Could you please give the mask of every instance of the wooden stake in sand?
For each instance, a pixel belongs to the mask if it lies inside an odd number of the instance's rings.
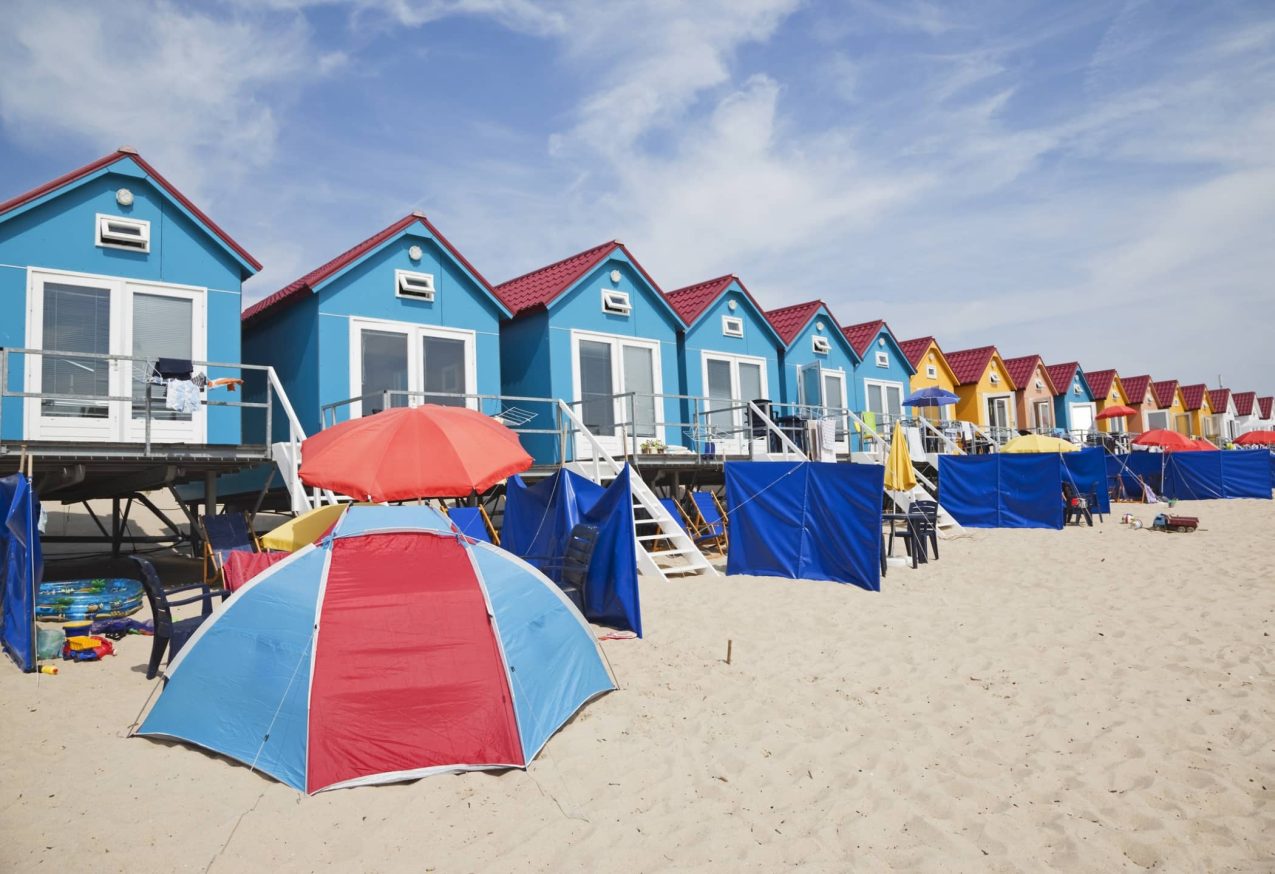
[[[732,661],[732,654],[733,640],[728,639],[727,652],[725,661],[727,665],[730,665]]]

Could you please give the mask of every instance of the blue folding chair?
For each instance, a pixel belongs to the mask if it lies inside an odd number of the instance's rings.
[[[447,510],[448,517],[463,535],[475,540],[499,546],[499,537],[483,507],[452,507]]]
[[[710,492],[691,491],[690,495],[696,516],[690,519],[691,531],[697,543],[714,543],[720,551],[725,551],[728,546],[726,515],[715,495]]]
[[[255,552],[261,551],[260,543],[248,523],[246,515],[242,513],[228,513],[202,517],[199,523],[203,534],[204,548],[203,574],[205,583],[222,575],[226,557],[232,552],[238,551]]]

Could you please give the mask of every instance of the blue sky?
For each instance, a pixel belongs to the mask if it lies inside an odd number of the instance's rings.
[[[127,4],[8,2],[0,40],[0,162],[4,195],[16,193],[125,143],[135,146],[266,265],[245,290],[250,303],[413,209],[421,209],[495,283],[611,238],[625,241],[666,290],[734,271],[767,308],[822,297],[845,324],[884,316],[902,338],[933,333],[950,350],[993,342],[1008,356],[1033,353],[1086,366],[1275,392],[1269,354],[1275,315],[1275,4],[1253,3],[961,3],[764,0],[578,3],[531,0],[238,0],[190,5],[141,0]]]

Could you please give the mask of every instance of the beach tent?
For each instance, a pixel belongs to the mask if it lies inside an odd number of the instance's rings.
[[[599,525],[598,537],[588,569],[583,597],[585,618],[602,624],[643,634],[637,580],[637,566],[633,506],[628,466],[606,487],[564,468],[530,487],[517,475],[508,481],[500,545],[555,579],[559,577],[572,528],[580,522]]]
[[[939,462],[939,497],[942,505],[962,526],[992,528],[1063,528],[1063,502],[1061,485],[1064,480],[1063,455],[1058,453],[1011,454],[994,453],[985,455],[941,456]]]
[[[731,540],[726,573],[824,580],[849,583],[874,591],[880,590],[880,557],[884,468],[880,465],[801,462],[726,462],[725,477]]]
[[[35,601],[43,570],[41,546],[37,524],[40,517],[40,506],[28,478],[20,473],[0,478],[0,611],[2,615],[0,638],[4,649],[25,673],[36,669]]]
[[[166,685],[137,733],[186,741],[243,762],[303,792],[413,779],[435,773],[527,766],[553,733],[590,699],[614,688],[589,627],[554,584],[524,562],[499,549],[461,537],[441,513],[423,506],[349,508],[330,537],[301,549],[245,585],[204,622],[168,668]]]

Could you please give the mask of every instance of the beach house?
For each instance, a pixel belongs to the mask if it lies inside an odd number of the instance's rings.
[[[1257,396],[1255,391],[1246,391],[1244,392],[1233,392],[1232,397],[1235,410],[1235,436],[1257,429],[1260,413],[1257,403]]]
[[[1113,369],[1085,371],[1085,378],[1094,397],[1096,406],[1099,414],[1109,407],[1122,406],[1133,408],[1130,404],[1130,398],[1117,371]],[[1103,418],[1097,419],[1097,426],[1100,431],[1107,433],[1126,433],[1129,429],[1129,421],[1134,418],[1132,415]]]
[[[1181,385],[1181,390],[1188,431],[1184,432],[1190,436],[1203,437],[1212,440],[1217,436],[1207,384]]]
[[[927,388],[938,389],[956,394],[956,378],[941,348],[934,338],[927,336],[899,342],[899,346],[913,368],[913,373],[910,378],[910,393]],[[953,418],[954,404],[937,406],[915,407],[914,412],[936,421],[945,421]]]
[[[1121,383],[1130,407],[1135,410],[1135,414],[1126,418],[1126,427],[1129,433],[1140,433],[1147,428],[1147,417],[1148,413],[1157,409],[1154,393],[1151,388],[1151,377],[1147,374],[1132,376],[1121,376]]]
[[[666,298],[686,326],[678,338],[679,394],[683,395],[681,422],[691,449],[711,440],[718,452],[744,453],[750,432],[747,403],[757,400],[777,400],[781,393],[780,361],[785,344],[738,276],[726,275],[667,293]]]
[[[987,432],[995,442],[1003,442],[1013,436],[1017,427],[1015,396],[1016,386],[1008,373],[1003,359],[995,346],[984,346],[948,353],[947,360],[956,378],[959,401],[956,406],[957,418],[977,426]]]
[[[848,417],[844,414],[854,406],[853,374],[858,361],[856,353],[827,306],[819,299],[768,311],[766,315],[784,345],[781,376],[785,412],[809,418],[830,415],[838,419],[837,446],[839,452],[849,451]]]
[[[612,454],[632,454],[645,445],[680,443],[683,436],[677,424],[680,420],[678,338],[685,326],[656,283],[623,243],[612,240],[497,285],[496,293],[514,317],[501,325],[501,380],[506,395],[563,399],[604,450]],[[533,439],[524,436],[524,443],[539,461],[553,461],[557,443],[549,434]],[[577,433],[575,450],[588,455],[593,444],[586,434]],[[536,427],[553,429],[552,410],[545,410]]]
[[[1029,355],[1005,360],[1005,368],[1014,386],[1015,408],[1018,428],[1049,435],[1055,429],[1053,408],[1054,388],[1040,355]]]
[[[1164,429],[1176,431],[1185,435],[1191,435],[1191,426],[1190,419],[1186,412],[1181,388],[1176,380],[1152,381],[1150,387],[1155,399],[1155,409],[1146,411],[1147,430]]]
[[[252,362],[274,366],[308,434],[322,427],[392,407],[429,403],[481,407],[476,396],[500,394],[500,321],[510,315],[487,281],[422,213],[410,213],[247,308],[242,315],[244,354]]]
[[[1275,396],[1260,396],[1256,398],[1257,410],[1257,417],[1252,430],[1256,430],[1261,429],[1266,430],[1275,429]]]
[[[249,253],[133,149],[122,148],[0,204],[0,372],[6,379],[0,440],[141,444],[234,445],[243,441],[241,408],[232,404],[243,396],[224,389],[198,391],[201,379],[242,379],[239,321],[242,282],[262,267]],[[159,358],[173,359],[173,383],[152,384]],[[247,438],[264,444],[263,433]]]
[[[877,320],[844,327],[843,331],[855,352],[858,363],[855,370],[857,405],[860,417],[870,413],[879,423],[878,429],[891,430],[895,422],[906,415],[901,403],[910,392],[910,382],[915,370],[885,320]]]
[[[1232,441],[1238,436],[1237,423],[1238,411],[1234,396],[1229,387],[1209,390],[1208,395],[1210,406],[1213,412],[1212,416],[1214,433],[1218,445],[1223,446]]]
[[[1055,391],[1054,408],[1056,427],[1067,433],[1074,440],[1081,440],[1095,428],[1097,410],[1093,395],[1082,370],[1077,361],[1046,366]]]

